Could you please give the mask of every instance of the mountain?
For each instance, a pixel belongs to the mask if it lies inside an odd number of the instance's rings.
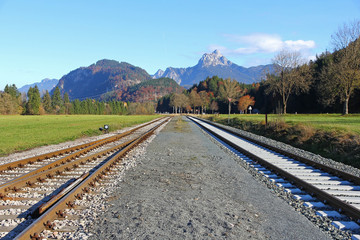
[[[25,85],[17,90],[22,93],[22,92],[27,93],[30,87],[35,87],[36,84],[38,88],[42,97],[45,93],[47,89],[49,92],[58,84],[59,80],[55,79],[51,79],[47,78],[45,79],[44,79],[40,82],[32,83],[34,84]]]
[[[146,80],[151,79],[151,77],[144,69],[137,67],[125,62],[119,62],[112,60],[103,59],[87,67],[81,67],[72,71],[60,79],[57,85],[59,87],[61,94],[68,93],[70,100],[77,99],[83,100],[87,98],[98,99],[104,94],[111,91],[121,91],[126,88]]]
[[[103,95],[102,100],[110,100],[115,98],[123,101],[140,102],[155,101],[160,98],[166,95],[173,93],[179,93],[183,92],[184,88],[178,85],[173,79],[167,78],[161,78],[157,79],[151,79],[129,87],[123,90],[119,90],[113,91]]]
[[[161,77],[164,73],[164,71],[160,69],[152,76],[154,79],[161,78]]]
[[[273,70],[273,64],[266,65],[262,65],[254,67],[246,68],[235,64],[230,61],[225,57],[216,49],[213,53],[205,53],[198,62],[198,64],[192,67],[184,68],[175,68],[169,67],[163,72],[160,68],[157,72],[152,78],[162,77],[166,77],[174,79],[178,84],[185,87],[189,87],[203,80],[207,77],[217,76],[223,78],[228,78],[235,79],[239,82],[249,84],[260,81],[263,74],[267,71],[272,72]]]

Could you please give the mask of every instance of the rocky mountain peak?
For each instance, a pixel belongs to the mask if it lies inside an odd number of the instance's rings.
[[[166,68],[165,73],[160,70],[152,77],[155,78],[164,77],[171,78],[176,81],[180,85],[186,87],[190,87],[194,84],[197,84],[201,81],[205,80],[206,77],[217,76],[224,79],[228,78],[235,79],[240,82],[244,83],[249,84],[260,81],[262,74],[265,70],[273,72],[273,66],[269,64],[269,65],[246,68],[233,63],[223,56],[219,50],[216,50],[211,53],[205,53],[198,62],[198,64],[192,67],[182,68],[176,68],[170,67]]]
[[[164,74],[166,72],[161,69],[159,69],[153,76],[152,74],[152,78],[154,79],[161,78]]]
[[[230,61],[220,53],[220,51],[216,49],[216,50],[209,54],[207,53],[205,53],[199,61],[198,64],[202,66],[203,67],[221,65],[225,66],[229,66],[233,63]]]

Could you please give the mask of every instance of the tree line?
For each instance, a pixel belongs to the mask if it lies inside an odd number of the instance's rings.
[[[81,101],[77,99],[71,102],[67,93],[61,96],[59,87],[56,88],[51,96],[47,90],[41,99],[38,87],[30,87],[26,95],[23,95],[18,92],[16,85],[12,85],[6,85],[3,92],[0,93],[0,114],[15,114],[32,115],[55,114],[82,114],[105,115],[145,114],[153,114],[155,110],[153,103],[132,103],[113,100],[111,101],[100,101],[92,99],[88,99]]]
[[[223,79],[216,76],[212,77],[208,77],[203,81],[198,84],[193,85],[190,89],[183,91],[183,93],[175,93],[162,97],[158,102],[157,110],[161,112],[180,113],[215,113],[219,112],[223,113],[227,111],[230,112],[247,112],[249,105],[254,106],[255,102],[254,97],[249,94],[260,86],[259,84],[246,85],[230,79]],[[233,105],[237,105],[237,109],[232,109]]]
[[[70,101],[67,92],[62,97],[57,87],[51,97],[48,91],[41,99],[37,86],[29,89],[27,95],[20,94],[15,85],[6,85],[4,92],[0,92],[0,114],[149,114],[154,113],[155,107],[158,112],[186,113],[247,113],[251,105],[253,112],[270,113],[316,113],[339,112],[346,114],[350,112],[360,112],[360,21],[356,20],[352,22],[343,24],[331,37],[333,53],[327,51],[316,56],[315,60],[306,62],[299,52],[284,49],[274,56],[272,60],[274,71],[264,72],[262,82],[251,84],[243,84],[231,79],[223,79],[216,76],[209,77],[181,93],[175,92],[158,99],[157,103],[152,102],[135,103],[116,101],[100,101],[91,99]]]
[[[242,84],[230,79],[222,79],[214,76],[203,81],[180,94],[167,95],[158,101],[158,111],[179,113],[183,112],[202,113],[211,113],[215,112],[224,113],[247,112],[250,105],[256,112],[269,113],[286,113],[290,112],[309,113],[341,112],[343,114],[349,114],[349,108],[351,112],[360,112],[360,24],[359,19],[339,27],[339,28],[331,37],[334,49],[333,54],[327,51],[317,56],[315,60],[307,62],[302,56],[300,52],[284,49],[277,53],[272,60],[274,71],[264,73],[262,81],[251,85]]]

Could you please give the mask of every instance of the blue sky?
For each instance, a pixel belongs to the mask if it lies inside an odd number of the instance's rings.
[[[15,84],[19,87],[48,78],[60,78],[72,70],[82,66],[87,66],[101,59],[112,59],[126,62],[144,68],[149,74],[153,74],[160,68],[164,70],[168,67],[193,67],[204,53],[218,49],[232,62],[246,67],[270,63],[273,56],[283,47],[301,51],[305,57],[309,59],[331,47],[330,43],[331,35],[344,23],[360,17],[360,0],[322,0],[284,1],[280,0],[266,1],[256,0],[252,1],[228,0],[217,1],[211,0],[128,1],[68,0],[0,0],[0,90],[7,84]]]

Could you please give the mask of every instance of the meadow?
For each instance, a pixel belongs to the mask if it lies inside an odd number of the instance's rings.
[[[158,115],[133,115],[129,116],[125,115],[43,115],[39,116],[23,115],[0,115],[0,156],[4,156],[14,152],[21,151],[39,146],[55,144],[76,139],[87,136],[92,136],[102,134],[98,129],[106,124],[110,126],[110,131],[120,129],[149,121],[159,117]]]
[[[314,127],[314,128],[326,131],[333,131],[345,133],[351,133],[360,135],[360,114],[351,114],[347,115],[335,114],[288,114],[284,115],[272,114],[268,114],[268,122],[284,122],[292,126],[299,124],[310,126]],[[254,123],[259,123],[265,121],[265,114],[232,114],[229,118],[236,118],[240,120],[248,121]],[[228,116],[227,114],[218,115],[218,119],[226,119],[227,121]]]

